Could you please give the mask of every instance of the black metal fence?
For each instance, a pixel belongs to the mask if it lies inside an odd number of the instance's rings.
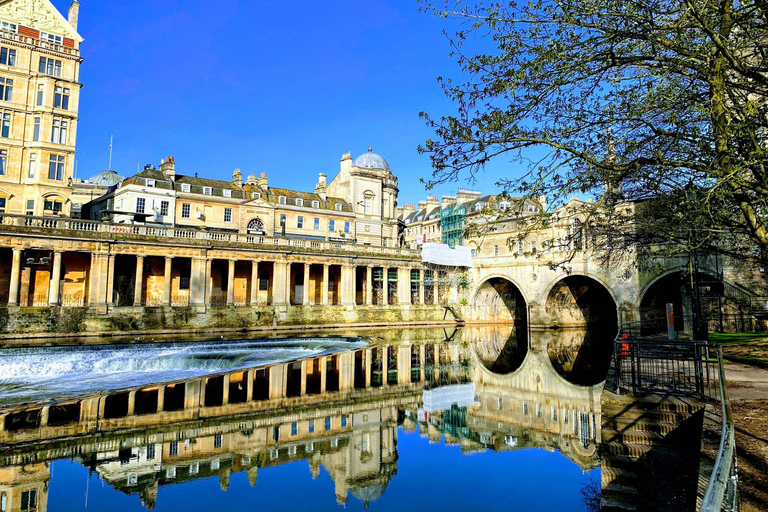
[[[735,314],[719,314],[703,318],[709,332],[733,333],[744,332],[755,332],[766,327],[762,321],[750,313],[737,313]],[[620,334],[631,338],[659,336],[667,337],[667,317],[656,317],[622,324],[620,328]],[[678,315],[674,317],[675,333],[685,332],[686,327],[692,327],[693,317]]]
[[[619,394],[623,391],[634,394],[653,393],[669,393],[699,397],[701,399],[717,399],[718,395],[717,359],[714,354],[710,354],[711,347],[705,342],[683,341],[678,342],[643,339],[626,339],[616,339],[614,351],[614,370],[615,388]]]

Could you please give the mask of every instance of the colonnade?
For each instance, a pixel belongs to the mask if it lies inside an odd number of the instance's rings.
[[[0,264],[7,268],[7,305],[23,307],[66,306],[146,307],[309,305],[330,306],[378,305],[384,306],[441,304],[454,297],[458,291],[439,281],[437,273],[410,261],[399,262],[393,260],[362,262],[358,259],[329,258],[324,261],[299,255],[294,260],[279,253],[275,258],[232,257],[221,251],[210,253],[172,255],[90,252],[85,251],[37,250],[12,248],[12,256],[4,252]]]

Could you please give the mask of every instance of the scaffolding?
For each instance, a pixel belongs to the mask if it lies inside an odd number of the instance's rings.
[[[452,249],[459,245],[464,245],[464,232],[466,224],[467,208],[467,204],[459,204],[445,207],[440,210],[441,243],[449,245]]]

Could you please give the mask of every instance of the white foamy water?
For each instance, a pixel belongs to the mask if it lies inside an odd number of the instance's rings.
[[[142,345],[114,345],[83,347],[64,347],[12,349],[0,349],[0,405],[82,395],[93,392],[115,390],[139,385],[185,379],[208,374],[294,360],[353,349],[366,345],[365,341],[355,338],[327,338],[323,337],[260,340],[157,343]]]

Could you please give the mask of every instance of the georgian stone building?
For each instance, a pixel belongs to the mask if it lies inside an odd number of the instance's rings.
[[[66,20],[48,0],[9,0],[0,3],[0,212],[39,215],[69,215],[71,211],[71,196],[80,90],[79,71],[81,60],[79,46],[83,39],[77,32],[79,4],[76,0],[70,6]]]

